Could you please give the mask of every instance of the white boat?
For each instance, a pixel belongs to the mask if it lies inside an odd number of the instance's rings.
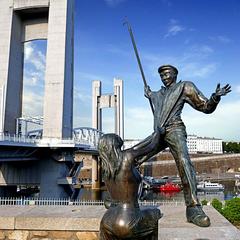
[[[213,190],[218,191],[222,191],[224,190],[224,186],[221,184],[217,183],[213,183],[209,181],[202,181],[198,183],[197,186],[197,190],[206,191],[211,191]]]

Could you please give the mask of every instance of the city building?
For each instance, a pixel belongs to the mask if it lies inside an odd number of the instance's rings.
[[[222,139],[213,138],[205,137],[201,137],[194,135],[188,135],[187,140],[187,144],[189,152],[190,153],[192,154],[197,153],[205,153],[222,154],[223,152],[222,143]],[[124,149],[130,148],[131,147],[135,145],[141,141],[140,139],[126,139],[124,142]]]
[[[208,153],[221,154],[223,153],[222,144],[222,139],[213,138],[205,137],[199,137],[195,135],[188,135],[187,139],[187,143],[189,151],[189,153]]]

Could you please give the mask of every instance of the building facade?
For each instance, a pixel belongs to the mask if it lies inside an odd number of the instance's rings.
[[[205,137],[199,137],[195,135],[188,135],[187,139],[187,143],[189,151],[189,153],[207,153],[222,154],[223,152],[222,143],[222,139],[213,138]]]
[[[222,139],[213,138],[205,137],[201,137],[194,135],[188,135],[187,139],[187,143],[188,149],[190,154],[199,153],[206,153],[221,154],[223,153],[222,142],[223,142]],[[127,138],[124,142],[124,149],[130,148],[131,147],[135,145],[141,141],[140,139],[130,140],[129,138],[127,141]]]

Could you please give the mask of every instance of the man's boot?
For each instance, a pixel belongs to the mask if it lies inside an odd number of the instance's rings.
[[[198,226],[202,227],[206,227],[210,226],[210,220],[209,218],[204,212],[201,205],[198,205],[194,206],[187,206],[186,211],[186,213],[187,221],[192,223]]]

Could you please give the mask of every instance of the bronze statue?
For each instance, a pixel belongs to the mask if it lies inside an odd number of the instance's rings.
[[[161,217],[161,213],[159,209],[156,208],[140,209],[138,202],[138,192],[139,186],[142,180],[139,172],[136,167],[151,156],[158,150],[160,141],[160,131],[156,127],[156,131],[150,136],[130,149],[121,150],[123,143],[122,139],[117,134],[105,134],[100,138],[98,147],[100,156],[102,160],[103,174],[106,186],[111,198],[111,205],[102,218],[100,225],[100,240],[135,239],[146,239],[152,240],[157,239],[158,229],[158,221]]]
[[[216,108],[222,96],[225,95],[231,91],[231,86],[227,85],[220,89],[220,84],[218,84],[215,93],[208,99],[202,94],[192,82],[184,81],[176,82],[178,71],[174,66],[168,65],[162,65],[158,70],[162,81],[165,87],[162,87],[158,92],[151,91],[149,86],[145,86],[145,95],[151,102],[153,106],[154,122],[154,129],[160,128],[165,131],[165,135],[161,137],[160,149],[162,150],[169,147],[174,158],[181,178],[186,206],[186,215],[188,222],[191,222],[201,227],[206,227],[210,225],[210,218],[204,213],[197,197],[196,180],[195,170],[189,156],[186,140],[187,135],[186,133],[185,126],[181,118],[181,113],[185,103],[190,104],[194,109],[208,114],[213,112]]]

